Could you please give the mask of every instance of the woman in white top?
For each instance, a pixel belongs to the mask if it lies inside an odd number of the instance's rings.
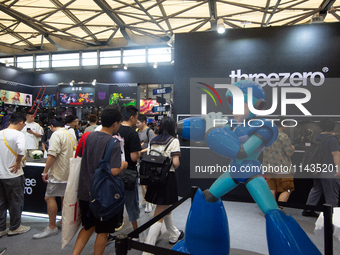
[[[170,143],[167,149],[163,154],[163,156],[167,156],[171,158],[172,164],[170,171],[168,175],[166,185],[158,187],[148,186],[145,198],[146,201],[157,205],[155,211],[154,216],[156,216],[165,210],[178,200],[177,182],[175,172],[175,168],[179,167],[180,163],[179,158],[181,154],[180,149],[179,141],[176,137],[175,130],[175,120],[166,116],[161,122],[159,128],[159,135],[152,140],[148,148],[148,154],[155,155],[159,155],[154,152],[150,152],[150,148],[158,151],[163,152],[166,146]],[[173,224],[172,214],[170,213],[150,227],[145,243],[154,245],[161,230],[163,219],[167,229],[170,233],[169,243],[174,244],[184,237],[183,230],[179,231]],[[148,254],[144,252],[143,255]]]

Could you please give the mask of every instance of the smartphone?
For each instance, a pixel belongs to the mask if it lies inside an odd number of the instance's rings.
[[[27,131],[32,129],[28,128],[27,127]]]

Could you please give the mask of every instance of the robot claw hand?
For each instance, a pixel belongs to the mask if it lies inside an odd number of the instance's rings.
[[[228,117],[223,117],[223,116],[222,112],[216,112],[218,113],[212,112],[211,112],[206,115],[202,115],[202,117],[201,118],[206,121],[205,131],[208,132],[209,129],[217,127],[225,127],[228,122]]]

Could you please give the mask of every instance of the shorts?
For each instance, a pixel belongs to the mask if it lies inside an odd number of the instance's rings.
[[[90,228],[95,227],[95,232],[98,233],[114,233],[115,231],[115,227],[118,221],[117,219],[118,219],[117,215],[107,221],[101,221],[95,218],[95,217],[92,213],[89,208],[89,201],[87,201],[79,200],[79,205],[81,210],[82,224],[84,226],[85,230],[89,230]]]
[[[267,173],[267,183],[270,189],[271,190],[275,190],[280,193],[283,192],[290,192],[294,191],[294,183],[293,174],[275,174]]]
[[[138,183],[136,180],[134,190],[125,190],[125,205],[129,218],[129,222],[136,222],[140,215],[139,200],[138,187]]]
[[[64,197],[65,192],[67,183],[48,183],[46,187],[46,191],[45,196],[48,197]]]

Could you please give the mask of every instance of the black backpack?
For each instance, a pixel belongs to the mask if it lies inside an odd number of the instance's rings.
[[[171,158],[162,155],[163,153],[156,150],[151,149],[151,143],[150,146],[150,152],[155,152],[159,154],[159,156],[149,155],[145,155],[141,158],[140,165],[140,184],[150,186],[161,186],[165,185],[167,181],[167,177],[171,167],[172,163]],[[172,138],[168,143],[164,150],[165,152],[169,146],[174,138]]]
[[[321,140],[319,140],[316,138],[317,136],[314,137],[311,142],[311,146],[307,149],[306,150],[304,154],[303,159],[302,166],[304,170],[306,166],[307,166],[309,169],[312,164],[315,168],[315,164],[321,164],[324,150],[323,149],[323,145],[326,140],[331,137],[335,137],[335,136],[328,134],[329,135],[325,135]]]
[[[110,219],[120,211],[123,209],[125,200],[124,185],[122,179],[117,176],[113,176],[111,172],[110,162],[110,158],[117,139],[113,137],[110,141],[107,146],[104,158],[98,162],[97,168],[94,173],[91,188],[90,197],[90,201],[89,206],[91,211],[98,220],[102,221],[106,221]]]

